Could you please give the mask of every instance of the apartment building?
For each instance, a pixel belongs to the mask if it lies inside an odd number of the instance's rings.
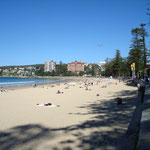
[[[45,61],[44,70],[45,72],[49,72],[56,71],[56,61],[55,63],[52,59],[49,63],[48,60],[46,63]]]
[[[75,72],[85,71],[84,70],[84,63],[75,61],[76,62],[72,62],[67,65],[67,67],[68,71]]]

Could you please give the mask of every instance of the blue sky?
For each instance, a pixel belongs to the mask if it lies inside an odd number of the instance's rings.
[[[119,49],[122,57],[127,57],[129,52],[132,38],[131,32],[132,28],[140,27],[140,23],[147,23],[148,21],[147,11],[149,0],[0,0],[0,66],[11,65],[42,64],[46,61],[55,60],[58,64],[60,60],[61,62],[68,63],[75,60],[92,63],[96,63],[100,61],[104,61],[107,57],[112,58],[115,56],[116,49]],[[100,47],[95,45],[99,44],[104,44]],[[150,25],[145,28],[149,31]],[[147,41],[150,40],[148,36]]]

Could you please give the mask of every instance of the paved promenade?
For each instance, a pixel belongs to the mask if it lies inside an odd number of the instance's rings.
[[[150,148],[150,85],[146,85],[145,97],[144,100],[142,108],[142,113],[141,122],[139,136],[138,144],[137,149],[140,150],[149,150]]]

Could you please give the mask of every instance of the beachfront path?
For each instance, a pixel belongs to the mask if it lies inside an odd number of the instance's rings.
[[[98,83],[93,79],[94,85],[88,86],[88,90],[85,89],[83,82],[76,83],[74,86],[68,86],[63,84],[59,85],[55,85],[55,87],[46,86],[42,87],[20,89],[16,90],[11,90],[0,94],[0,150],[98,150],[117,150],[121,148],[121,144],[124,139],[136,105],[137,99],[137,88],[132,85],[112,80],[112,84],[108,84],[107,79]],[[39,107],[35,105],[38,103],[45,103],[50,102],[54,104],[59,104],[60,107],[53,108]],[[116,98],[121,97],[123,101],[123,105],[117,105]],[[63,94],[56,94],[57,90],[63,91]],[[107,84],[107,88],[102,88],[102,87]]]

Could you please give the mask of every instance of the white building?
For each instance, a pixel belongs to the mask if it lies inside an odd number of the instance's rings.
[[[44,72],[49,72],[50,68],[49,62],[47,62],[49,61],[45,62],[44,67]]]
[[[97,63],[98,65],[101,69],[101,71],[105,71],[105,66],[106,62],[104,61],[105,62],[101,62]]]
[[[45,62],[44,68],[44,72],[49,72],[56,71],[56,61],[55,63],[52,59],[50,62]]]

